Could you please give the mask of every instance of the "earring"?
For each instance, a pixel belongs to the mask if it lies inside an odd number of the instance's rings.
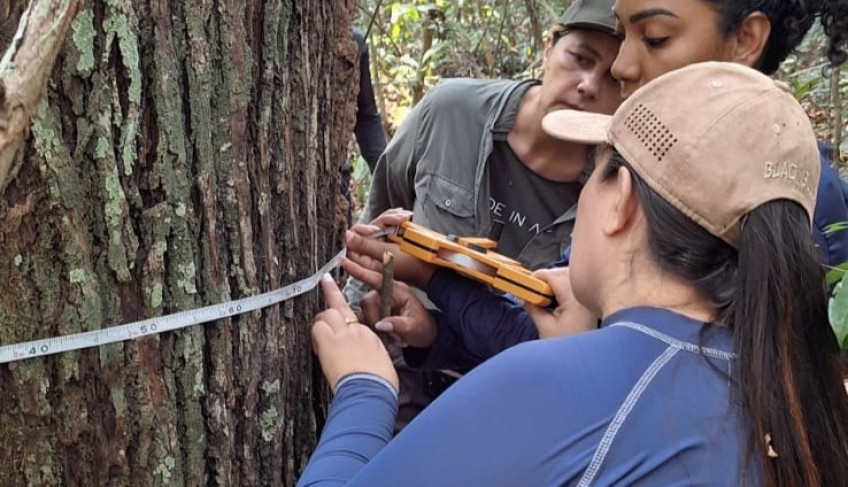
[[[779,456],[777,452],[774,449],[772,445],[772,439],[770,434],[766,434],[765,436],[765,440],[767,448],[767,456],[770,458],[778,458]]]

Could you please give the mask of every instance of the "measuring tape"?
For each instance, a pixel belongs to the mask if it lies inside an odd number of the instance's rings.
[[[8,345],[0,347],[0,363],[5,363],[129,340],[234,316],[274,305],[310,291],[314,289],[324,274],[336,268],[347,251],[343,249],[316,273],[309,277],[273,291],[241,299],[116,326],[74,334]]]

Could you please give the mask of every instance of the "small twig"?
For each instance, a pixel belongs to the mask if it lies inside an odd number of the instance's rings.
[[[383,256],[382,280],[379,292],[379,309],[380,319],[384,319],[391,315],[392,303],[393,279],[393,273],[394,255],[390,252],[385,252]]]
[[[492,16],[485,16],[485,23],[482,30],[477,42],[471,52],[472,56],[476,57],[484,39],[488,39],[487,38],[488,31],[491,24],[491,20]],[[478,6],[478,12],[482,17],[482,8]]]
[[[533,51],[534,55],[538,55],[542,41],[542,28],[537,14],[535,8],[533,0],[525,0],[525,5],[530,21],[533,38]]]
[[[544,0],[539,0],[539,2],[543,8],[547,11],[547,15],[552,18],[556,18],[564,12],[565,10],[562,10],[562,12],[559,12],[555,9],[547,2]],[[570,1],[563,7],[566,9],[570,6],[572,2]]]
[[[371,55],[369,59],[370,63],[369,68],[373,71],[372,82],[377,103],[381,118],[381,124],[384,135],[388,140],[387,125],[390,117],[388,112],[384,90],[381,79],[379,51],[375,48],[377,47],[374,37],[370,37],[366,40],[370,45],[370,49]]]
[[[372,25],[378,29],[381,35],[381,42],[386,42],[391,45],[397,57],[401,57],[403,54],[403,50],[399,44],[393,39],[390,32],[383,26],[381,22],[377,22]],[[361,5],[357,8],[371,19],[375,19],[377,16],[377,11],[373,12],[368,11],[364,6]],[[371,27],[370,20],[369,21],[369,28]]]
[[[432,64],[431,59],[427,57],[429,52],[432,47],[436,28],[436,22],[432,10],[429,11],[422,27],[421,54],[416,75],[416,82],[413,91],[413,104],[417,103],[423,96],[424,90],[425,78],[428,70],[428,66]]]
[[[379,292],[379,319],[382,320],[390,316],[392,312],[393,273],[394,255],[390,252],[385,252],[383,256],[382,275],[382,280]],[[392,345],[393,341],[387,334],[378,332],[377,334],[380,338],[384,345],[388,348]]]

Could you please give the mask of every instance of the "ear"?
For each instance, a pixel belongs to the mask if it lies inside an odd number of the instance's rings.
[[[611,192],[609,209],[603,226],[603,230],[607,236],[617,235],[630,227],[635,221],[637,217],[639,209],[638,200],[634,191],[633,182],[630,171],[624,167],[619,167],[617,173],[615,180],[609,183],[614,187],[608,188]]]
[[[550,31],[544,38],[544,43],[543,56],[541,66],[541,74],[544,75],[544,74],[548,60],[553,50],[554,46],[554,34]]]
[[[749,14],[742,22],[738,29],[729,35],[733,37],[730,49],[733,51],[729,53],[730,60],[736,62],[752,67],[757,66],[761,58],[767,42],[769,38],[771,29],[770,22],[766,16],[760,10]]]

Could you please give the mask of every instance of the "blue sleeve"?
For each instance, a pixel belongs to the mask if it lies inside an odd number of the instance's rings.
[[[827,147],[820,144],[821,177],[819,181],[817,199],[814,214],[813,236],[816,244],[821,251],[823,263],[830,266],[835,266],[848,261],[848,230],[842,230],[827,232],[827,227],[835,223],[848,222],[848,192],[846,192],[846,184],[839,175],[830,165],[826,156]]]
[[[453,328],[445,315],[440,310],[430,310],[431,314],[435,319],[437,327],[436,339],[432,346],[427,348],[406,347],[402,349],[404,360],[407,365],[413,368],[425,370],[468,370],[480,363],[468,351],[462,339]]]
[[[441,311],[436,315],[438,326],[437,342],[426,353],[410,350],[405,352],[407,363],[413,367],[433,369],[469,368],[475,366],[502,351],[517,344],[538,338],[538,331],[527,313],[513,300],[508,297],[496,294],[483,284],[446,269],[439,269],[433,275],[426,289],[428,297]]]
[[[331,403],[326,423],[318,445],[298,482],[296,487],[344,485],[391,440],[398,406],[397,398],[386,385],[368,378],[357,378],[339,385]]]
[[[526,350],[516,347],[487,362],[464,377],[438,398],[376,455],[356,472],[349,468],[342,476],[329,460],[321,465],[329,473],[317,472],[318,466],[311,461],[306,473],[312,478],[333,478],[320,485],[336,485],[377,487],[402,485],[406,487],[460,485],[476,486],[515,485],[550,485],[549,471],[551,462],[572,464],[575,471],[583,471],[588,459],[562,453],[562,448],[568,448],[572,438],[562,432],[587,419],[583,415],[595,413],[592,407],[573,408],[565,394],[569,386],[569,381],[550,380],[552,375],[538,372],[555,368],[562,357],[534,349]],[[550,458],[551,445],[560,444],[558,457]],[[539,428],[545,424],[557,424],[554,428]],[[359,425],[348,423],[346,427],[360,429]],[[579,394],[584,401],[591,394]],[[361,454],[363,459],[372,455],[368,452]],[[552,374],[561,375],[561,370],[552,370]],[[316,485],[302,482],[297,485]],[[539,360],[549,364],[540,366]],[[578,377],[579,370],[572,375]]]

